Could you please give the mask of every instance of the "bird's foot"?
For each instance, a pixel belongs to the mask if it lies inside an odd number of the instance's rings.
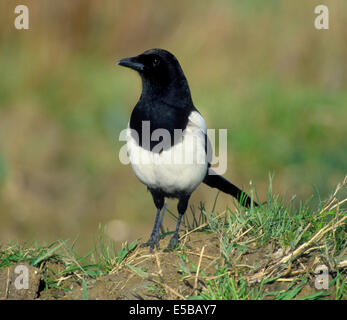
[[[158,250],[160,249],[159,243],[160,239],[160,235],[159,232],[155,232],[153,233],[152,233],[148,241],[140,245],[141,248],[149,246],[150,248],[150,252],[152,253],[155,245]]]
[[[178,245],[179,241],[178,240],[178,233],[175,233],[170,240],[169,244],[166,250],[164,251],[171,251],[175,249]]]

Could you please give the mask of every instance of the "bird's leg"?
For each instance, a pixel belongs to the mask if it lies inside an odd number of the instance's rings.
[[[155,205],[157,209],[156,217],[151,235],[148,241],[142,244],[141,247],[151,246],[150,247],[150,252],[153,252],[154,244],[158,250],[159,248],[160,250],[159,244],[160,236],[159,229],[162,222],[165,211],[166,206],[165,205],[161,218],[160,215],[161,209],[163,208],[164,204],[164,197],[153,190],[149,189],[152,195]]]
[[[159,227],[162,233],[166,232],[165,231],[162,223],[163,222],[164,214],[165,216],[165,211],[167,206],[167,202],[165,202],[164,205],[161,217],[160,218]]]
[[[155,220],[152,232],[150,237],[148,241],[140,245],[142,246],[139,247],[143,247],[150,246],[150,252],[153,252],[154,245],[156,245],[156,248],[159,249],[159,244],[160,236],[159,232],[160,216],[161,209],[159,208],[158,207]]]
[[[179,216],[177,220],[177,223],[174,235],[172,237],[170,240],[169,244],[167,248],[168,250],[172,250],[173,249],[177,246],[178,242],[178,232],[181,222],[181,220],[183,216],[183,214],[179,214]]]
[[[178,233],[182,218],[187,208],[189,199],[189,196],[184,196],[179,199],[178,205],[177,207],[179,215],[177,221],[176,228],[174,234],[170,240],[169,244],[167,248],[168,250],[172,250],[173,249],[177,246],[178,242]]]

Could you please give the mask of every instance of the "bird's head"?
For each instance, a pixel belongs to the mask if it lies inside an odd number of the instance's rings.
[[[167,50],[161,49],[150,49],[137,56],[122,59],[117,62],[117,64],[137,71],[140,75],[142,79],[143,90],[142,95],[151,96],[152,99],[160,96],[164,100],[179,99],[183,100],[187,99],[191,102],[190,90],[187,81],[179,63],[175,56]]]

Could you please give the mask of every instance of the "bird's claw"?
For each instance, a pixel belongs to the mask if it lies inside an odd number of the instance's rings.
[[[141,249],[142,248],[149,246],[150,248],[150,252],[152,253],[155,245],[158,250],[160,249],[159,243],[160,237],[159,233],[157,234],[153,234],[151,235],[149,240],[146,242],[140,245]]]
[[[169,244],[166,250],[164,251],[171,251],[175,249],[178,245],[178,234],[174,234],[170,240]]]

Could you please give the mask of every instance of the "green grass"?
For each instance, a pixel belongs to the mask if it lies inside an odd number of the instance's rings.
[[[346,269],[339,270],[336,266],[340,260],[347,258],[347,232],[345,219],[347,214],[345,203],[346,199],[340,201],[335,196],[346,187],[346,178],[343,185],[337,188],[328,201],[320,203],[316,208],[310,206],[310,200],[297,206],[292,205],[292,200],[286,201],[272,194],[272,180],[270,176],[270,184],[266,203],[257,208],[246,210],[236,203],[236,210],[227,209],[222,217],[214,212],[206,212],[202,206],[199,213],[194,212],[193,222],[202,219],[201,215],[205,217],[206,225],[202,231],[216,233],[220,241],[221,252],[223,257],[223,263],[216,265],[216,279],[210,280],[206,277],[207,285],[200,295],[191,298],[208,299],[250,299],[254,300],[268,298],[279,300],[295,299],[301,292],[304,287],[314,275],[307,270],[306,275],[296,276],[286,289],[266,293],[262,290],[266,284],[272,283],[285,274],[283,265],[278,265],[278,270],[271,275],[264,273],[262,277],[258,277],[257,285],[247,281],[247,277],[243,277],[244,270],[238,267],[243,255],[264,248],[270,247],[264,256],[260,255],[259,260],[258,273],[262,267],[267,268],[267,264],[275,264],[275,260],[268,255],[282,249],[283,255],[293,252],[301,246],[309,243],[308,248],[316,247],[313,257],[308,254],[309,250],[303,250],[300,254],[289,259],[286,268],[289,264],[295,269],[300,268],[297,260],[317,257],[321,258],[332,268],[331,273],[332,280],[329,287],[336,291],[332,294],[336,299],[347,299],[346,280]],[[303,299],[324,299],[332,293],[325,291],[319,291],[299,298]],[[196,270],[189,270],[186,266],[186,256],[180,255],[181,265],[180,270],[184,276],[192,274]],[[323,237],[316,237],[317,241],[311,241],[315,236],[325,230],[328,226],[332,226],[330,232],[326,232]],[[342,221],[334,227],[337,221]]]
[[[243,280],[236,281],[230,277],[226,276],[218,280],[209,282],[206,289],[203,293],[202,291],[200,298],[207,300],[263,300],[267,298],[277,300],[290,300],[296,297],[301,291],[304,284],[306,284],[307,280],[303,278],[298,284],[294,281],[285,288],[287,289],[264,293],[264,284],[270,281],[263,281],[256,287],[250,288],[247,282]],[[313,300],[321,299],[329,295],[329,293],[321,291],[311,295],[307,296],[301,299]]]
[[[43,273],[44,290],[53,289],[71,290],[64,286],[64,282],[59,279],[66,277],[71,280],[82,284],[83,294],[83,299],[87,299],[86,287],[90,280],[94,279],[99,276],[104,275],[111,271],[117,264],[121,264],[126,257],[136,246],[136,240],[128,246],[126,242],[118,253],[114,247],[114,243],[104,235],[104,229],[100,227],[98,237],[94,249],[84,256],[80,256],[73,248],[75,244],[70,245],[68,241],[59,240],[46,245],[39,245],[38,243],[26,244],[20,244],[15,242],[11,242],[4,248],[0,248],[0,269],[22,263],[27,263],[32,266],[40,269]],[[51,267],[53,265],[61,265],[58,271]]]
[[[347,300],[346,268],[338,265],[347,259],[346,199],[340,199],[339,194],[346,188],[347,179],[337,187],[328,200],[313,209],[309,201],[298,206],[293,205],[292,200],[286,201],[272,194],[272,177],[270,183],[266,202],[257,207],[246,209],[235,203],[235,209],[228,208],[222,213],[215,212],[216,199],[212,211],[207,212],[203,204],[197,209],[191,207],[192,218],[185,217],[182,227],[187,230],[215,235],[219,242],[221,257],[213,262],[215,271],[212,275],[202,268],[187,255],[185,246],[181,246],[171,254],[179,256],[177,268],[181,281],[195,276],[199,269],[199,278],[205,283],[202,288],[186,298],[192,299],[260,300],[267,299],[283,300],[300,299],[328,299]],[[88,285],[92,285],[94,280],[101,276],[126,268],[141,277],[147,279],[151,278],[146,266],[132,265],[132,260],[128,258],[136,248],[138,242],[124,243],[121,249],[117,251],[113,242],[107,237],[105,228],[100,225],[94,249],[82,257],[74,249],[74,241],[71,245],[66,241],[56,241],[43,247],[36,243],[23,245],[13,242],[0,249],[0,269],[25,262],[42,270],[43,276],[44,290],[57,289],[70,290],[68,285],[72,280],[82,287],[82,299],[88,299]],[[313,264],[325,264],[329,266],[329,290],[304,291],[314,283]],[[165,291],[157,280],[153,286],[147,285],[150,291],[160,297]],[[243,257],[253,253],[257,253],[255,264],[247,267]],[[52,268],[52,264],[61,267],[57,269]],[[251,190],[251,194],[257,196],[255,190]]]

